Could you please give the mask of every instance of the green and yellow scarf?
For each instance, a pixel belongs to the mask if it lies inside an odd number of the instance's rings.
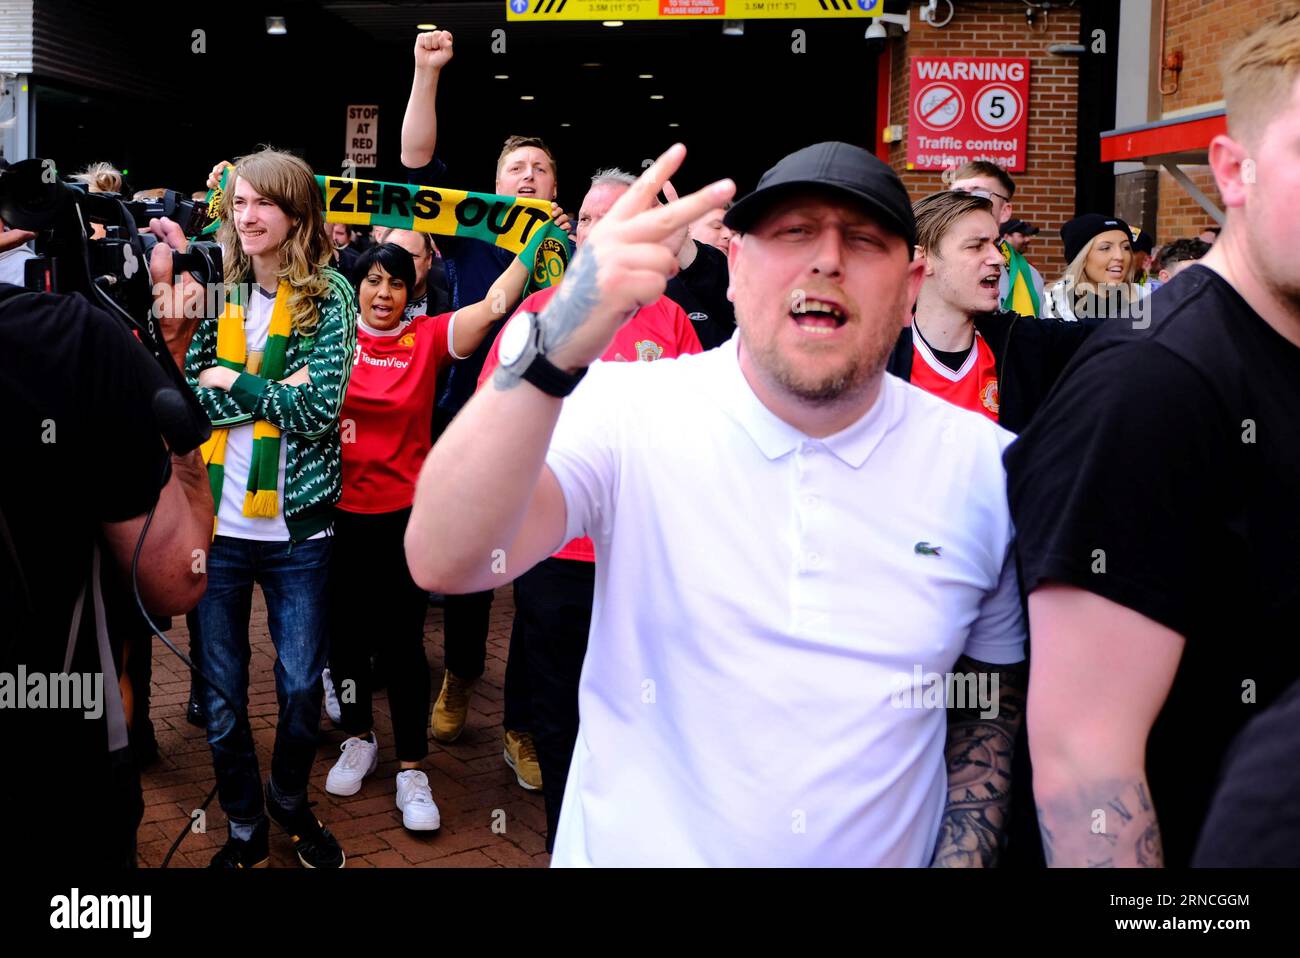
[[[1008,270],[1010,280],[1008,293],[1002,303],[1002,309],[1030,317],[1037,317],[1039,313],[1039,300],[1028,263],[1022,255],[1003,240],[1001,244],[1001,251]]]
[[[245,327],[244,291],[250,288],[247,284],[234,284],[228,288],[228,297],[217,327],[217,364],[240,373],[247,371],[273,381],[284,379],[287,348],[292,326],[288,302],[293,287],[283,279],[279,284],[273,308],[268,336],[261,356],[248,350]],[[274,518],[279,513],[278,490],[281,433],[279,428],[264,420],[255,420],[254,425],[252,459],[249,471],[242,515],[253,518]],[[211,436],[201,447],[202,458],[207,466],[213,498],[219,514],[224,480],[224,461],[230,428],[214,428]],[[216,520],[214,516],[214,537],[216,533]]]

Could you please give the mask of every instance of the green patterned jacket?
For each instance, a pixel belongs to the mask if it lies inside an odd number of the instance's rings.
[[[215,427],[229,427],[264,419],[281,429],[286,451],[284,518],[293,542],[301,541],[330,526],[333,507],[341,495],[341,453],[338,421],[353,364],[356,345],[356,314],[354,294],[350,284],[335,269],[325,268],[331,288],[319,305],[320,316],[315,335],[305,338],[292,331],[286,351],[286,376],[306,365],[312,381],[306,386],[286,386],[246,372],[240,374],[230,391],[198,386],[198,373],[217,364],[217,319],[205,319],[198,327],[186,357],[186,378]]]

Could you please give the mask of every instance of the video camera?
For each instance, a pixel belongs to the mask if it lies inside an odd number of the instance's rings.
[[[155,200],[126,201],[114,193],[90,193],[82,186],[58,181],[51,160],[31,159],[15,163],[0,173],[0,220],[12,227],[37,232],[37,257],[26,262],[25,287],[35,291],[59,294],[80,293],[124,322],[162,367],[173,385],[159,389],[152,402],[158,428],[174,453],[184,454],[198,447],[211,433],[210,423],[166,347],[154,313],[153,291],[148,262],[158,238],[145,231],[151,218],[167,216],[179,224],[187,237],[198,236],[209,220],[206,207],[170,190]],[[173,273],[190,272],[202,286],[223,281],[222,254],[218,243],[193,241],[185,254],[173,252]],[[92,238],[96,224],[104,229],[102,238]]]

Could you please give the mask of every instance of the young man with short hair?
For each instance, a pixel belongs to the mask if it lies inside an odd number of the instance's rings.
[[[1044,298],[1044,283],[1041,275],[1016,249],[1004,240],[1000,245],[1004,261],[999,287],[1001,308],[1025,316],[1035,317],[1041,315]],[[988,161],[977,160],[969,162],[954,172],[950,189],[973,192],[991,201],[994,218],[998,224],[1007,223],[1013,216],[1012,200],[1017,189],[1013,179],[1000,166]]]
[[[1163,285],[1169,282],[1188,267],[1208,254],[1211,248],[1210,244],[1199,238],[1184,238],[1172,242],[1162,247],[1154,262],[1159,284]]]
[[[1023,317],[999,308],[998,281],[1003,262],[990,200],[972,193],[945,191],[926,196],[913,206],[917,227],[917,257],[925,266],[911,326],[903,329],[889,362],[888,371],[933,394],[985,416],[1013,432],[1023,430],[1076,350],[1097,325],[1097,321],[1068,322]]]

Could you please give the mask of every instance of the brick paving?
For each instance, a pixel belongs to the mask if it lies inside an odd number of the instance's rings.
[[[374,694],[375,725],[380,744],[379,765],[356,795],[342,798],[324,792],[324,781],[345,737],[322,714],[322,734],[308,794],[318,817],[338,839],[347,857],[347,867],[465,867],[546,866],[544,809],[540,794],[522,790],[502,759],[502,690],[513,604],[509,586],[497,591],[488,636],[486,673],[475,689],[465,730],[456,742],[445,746],[430,739],[430,753],[423,764],[443,825],[436,834],[407,832],[394,802],[397,767],[386,690]],[[162,759],[142,775],[145,809],[138,835],[139,865],[156,868],[214,783],[210,752],[202,731],[184,720],[190,680],[183,663],[159,642],[155,642],[151,710]],[[258,589],[252,614],[249,714],[262,775],[268,774],[277,710],[273,673],[274,651],[267,629],[264,602]],[[226,820],[214,796],[206,812],[206,832],[187,834],[168,867],[203,867],[227,838]],[[434,697],[442,681],[442,609],[431,606],[425,625],[425,652],[430,664]],[[272,824],[271,867],[300,868],[286,835]],[[183,650],[189,642],[182,618],[169,636]]]

